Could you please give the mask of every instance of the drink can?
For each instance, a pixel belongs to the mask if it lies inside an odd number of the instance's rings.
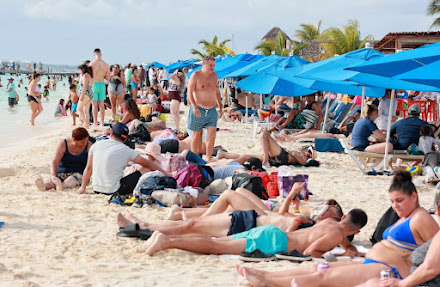
[[[380,278],[391,278],[393,277],[391,271],[389,270],[382,270],[380,273]]]
[[[329,264],[325,263],[319,263],[317,267],[318,272],[319,271],[322,271],[330,268]]]

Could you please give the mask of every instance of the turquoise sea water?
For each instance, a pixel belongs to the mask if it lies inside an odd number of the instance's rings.
[[[20,97],[18,105],[13,108],[9,108],[6,92],[6,87],[8,83],[7,79],[12,77],[9,75],[1,75],[0,100],[0,148],[4,148],[17,142],[33,136],[39,135],[45,127],[59,120],[54,117],[54,113],[60,99],[62,98],[68,100],[69,92],[67,77],[64,77],[62,81],[58,81],[56,91],[49,89],[49,101],[45,102],[43,97],[42,99],[43,111],[35,120],[35,127],[32,127],[29,122],[31,113],[29,105],[27,100],[25,87],[27,87],[27,79],[26,75],[17,76],[13,76],[16,87],[16,91]],[[39,83],[43,87],[48,76],[42,76],[42,77]],[[23,85],[18,88],[18,83],[19,79],[23,79]]]

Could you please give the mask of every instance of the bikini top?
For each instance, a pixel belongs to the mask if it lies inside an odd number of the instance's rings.
[[[40,88],[37,86],[35,86],[35,92],[38,92],[36,93],[40,92]]]
[[[412,251],[416,249],[419,245],[416,242],[412,234],[410,226],[410,222],[411,216],[403,222],[395,226],[394,227],[395,223],[387,228],[383,233],[383,239],[387,239],[389,241],[393,244],[401,248]]]

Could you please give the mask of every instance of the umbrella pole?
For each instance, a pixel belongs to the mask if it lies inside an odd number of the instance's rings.
[[[245,116],[245,123],[248,123],[248,94],[246,94],[245,102],[246,104],[246,106],[245,113],[246,111]]]
[[[362,93],[361,106],[361,110],[362,110],[365,104],[366,99],[365,98],[365,94],[366,88],[364,85],[362,88]]]
[[[324,132],[325,127],[328,116],[329,108],[330,99],[330,95],[331,94],[327,93],[326,111],[325,112],[324,119],[323,123],[322,132]]]
[[[264,95],[260,94],[260,109],[263,109],[263,96]]]
[[[388,145],[390,137],[390,132],[392,116],[393,108],[393,100],[395,96],[395,89],[393,89],[391,94],[389,111],[388,116],[387,128],[386,137],[386,142],[387,144],[385,148],[385,152],[383,166],[384,164],[384,169],[386,169],[388,168],[387,164],[388,150]]]

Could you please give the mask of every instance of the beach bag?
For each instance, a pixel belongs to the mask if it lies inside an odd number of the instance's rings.
[[[308,180],[308,175],[306,174],[301,174],[299,175],[294,175],[288,176],[282,175],[278,175],[278,184],[279,194],[283,196],[284,198],[288,195],[292,188],[295,182],[300,182],[300,183],[304,182],[306,183],[304,187],[298,194],[300,200],[308,200],[310,192],[309,191],[307,186]]]
[[[142,183],[140,187],[140,190],[141,194],[150,195],[155,190],[174,189],[178,188],[177,183],[177,182],[174,178],[170,177],[162,176],[153,176],[151,177],[147,177]]]
[[[182,169],[186,166],[187,162],[186,162],[185,158],[178,154],[173,154],[169,152],[168,152],[164,155],[165,159],[162,163],[164,170],[170,173],[176,172]]]
[[[260,198],[265,200],[269,198],[269,197],[265,189],[264,189],[261,177],[250,174],[242,173],[238,174],[237,174],[232,177],[232,185],[231,189],[234,190],[240,187],[246,189],[250,191]]]
[[[179,171],[173,176],[179,186],[184,187],[188,186],[197,187],[199,186],[202,179],[202,175],[198,167],[194,165],[190,164],[189,164]]]
[[[436,166],[440,166],[440,153],[435,151],[431,151],[433,152],[427,152],[429,153],[425,154],[422,162],[422,166],[424,167],[429,166],[434,169]]]
[[[373,245],[379,242],[383,239],[382,236],[383,232],[390,226],[399,220],[399,218],[396,212],[390,207],[384,214],[379,221],[373,234],[370,240]]]
[[[140,124],[136,127],[135,132],[135,136],[143,141],[151,141],[151,137],[149,132],[144,124]]]
[[[410,155],[424,155],[424,152],[419,150],[418,146],[415,144],[411,144],[407,149],[407,153]]]

